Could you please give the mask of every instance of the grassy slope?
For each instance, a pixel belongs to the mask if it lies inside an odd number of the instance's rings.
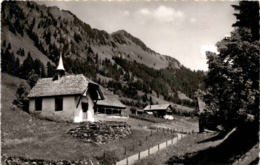
[[[194,101],[188,97],[186,97],[188,96],[180,91],[178,91],[178,96],[181,100],[185,100]]]
[[[213,133],[209,133],[207,134],[195,134],[189,135],[186,137],[182,139],[174,145],[167,148],[167,150],[162,150],[157,153],[155,154],[157,155],[152,155],[140,161],[140,164],[145,165],[162,165],[166,164],[167,160],[173,156],[177,156],[181,157],[188,152],[191,152],[200,150],[208,147],[211,145],[217,145],[215,144],[199,144],[198,146],[197,142],[201,141],[210,137],[214,136],[214,134]],[[178,163],[182,163],[180,162],[175,162]]]
[[[76,124],[68,123],[60,123],[37,119],[24,112],[12,105],[12,102],[15,97],[15,92],[17,88],[17,84],[23,80],[14,77],[7,74],[2,73],[1,92],[2,96],[1,107],[2,114],[1,118],[2,146],[2,154],[6,154],[10,156],[21,156],[26,158],[35,159],[60,160],[68,159],[71,160],[79,160],[101,156],[103,153],[116,150],[116,157],[120,159],[147,148],[148,146],[152,146],[160,142],[162,142],[173,137],[173,135],[169,134],[161,137],[161,133],[154,133],[153,136],[148,138],[148,141],[145,141],[146,136],[150,135],[150,131],[147,129],[139,126],[149,125],[151,123],[128,118],[127,122],[133,126],[133,134],[123,139],[109,143],[110,144],[97,145],[93,143],[83,143],[80,139],[76,139],[66,133],[70,129],[76,127]],[[124,155],[124,146],[127,146],[127,155]],[[142,141],[142,146],[138,146],[138,141]]]
[[[29,51],[33,59],[39,59],[46,67],[48,61],[49,62],[52,64],[54,63],[46,56],[35,47],[33,42],[25,33],[23,37],[19,34],[18,33],[15,35],[11,32],[5,27],[3,27],[2,30],[2,41],[5,40],[7,44],[10,43],[13,51],[16,57],[18,57],[20,61],[20,64],[23,64],[22,63],[27,56],[27,55]],[[25,52],[25,56],[23,57],[16,54],[17,50],[21,49],[19,48],[23,48]]]

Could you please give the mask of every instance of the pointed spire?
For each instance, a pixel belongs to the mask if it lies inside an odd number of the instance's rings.
[[[66,71],[65,70],[63,64],[62,55],[60,55],[59,62],[57,69],[58,70]]]

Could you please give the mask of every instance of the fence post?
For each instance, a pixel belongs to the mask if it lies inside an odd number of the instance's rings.
[[[169,141],[166,141],[166,148],[167,146],[167,142]]]
[[[160,150],[159,143],[158,145],[158,152]]]
[[[150,148],[148,148],[148,157],[150,154]]]
[[[146,137],[146,142],[148,138],[147,139],[147,134]]]
[[[171,144],[173,144],[173,139],[171,139]]]
[[[126,165],[130,164],[129,163],[128,160],[128,156],[126,159]]]
[[[138,153],[138,162],[140,159],[140,150]]]
[[[127,150],[126,152],[126,146],[124,146],[125,150],[125,156],[126,154]]]

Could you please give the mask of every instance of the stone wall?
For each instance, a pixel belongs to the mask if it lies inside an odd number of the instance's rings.
[[[92,162],[90,159],[79,160],[73,161],[68,160],[54,161],[46,160],[32,159],[28,159],[20,157],[11,157],[6,155],[2,155],[1,160],[1,164],[4,165],[70,165],[68,164],[80,165],[93,164],[93,160]],[[100,163],[96,163],[95,161],[95,164],[99,164]]]
[[[102,121],[98,122],[94,122],[94,123],[89,122],[85,122],[81,124],[77,127],[73,129],[69,130],[68,134],[69,134],[77,138],[84,140],[84,141],[98,143],[98,144],[107,143],[118,139],[123,138],[131,134],[132,133],[130,127],[126,122],[106,121]]]

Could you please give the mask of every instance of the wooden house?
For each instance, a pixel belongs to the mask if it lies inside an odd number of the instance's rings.
[[[64,75],[64,69],[61,57],[60,58],[59,64],[56,70],[60,73],[56,77],[52,78],[42,78],[38,80],[36,84],[31,90],[28,96],[29,100],[29,110],[31,113],[35,113],[43,117],[50,118],[56,120],[61,120],[78,122],[87,121],[94,121],[94,105],[97,100],[103,100],[104,97],[100,89],[99,85],[86,78],[83,74],[73,75]]]
[[[126,106],[119,101],[117,97],[108,91],[104,89],[102,89],[104,97],[104,99],[102,100],[98,100],[96,105],[95,112],[95,113],[99,114],[116,115],[121,115],[123,110],[127,109],[126,108]]]
[[[173,109],[171,105],[172,104],[160,104],[156,105],[148,105],[144,108],[144,112],[148,114],[152,114],[156,117],[158,117],[162,118],[166,115],[172,115]]]

